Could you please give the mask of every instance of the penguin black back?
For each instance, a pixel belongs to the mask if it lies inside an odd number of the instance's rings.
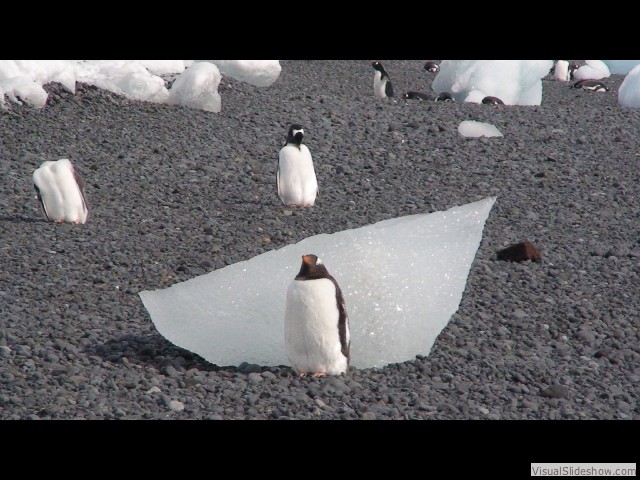
[[[429,95],[421,92],[413,91],[409,91],[405,93],[404,93],[401,98],[406,100],[409,99],[415,99],[423,101],[430,100],[431,98]]]
[[[487,96],[483,98],[481,103],[483,104],[494,105],[503,105],[504,103],[502,100],[497,97],[491,96]]]

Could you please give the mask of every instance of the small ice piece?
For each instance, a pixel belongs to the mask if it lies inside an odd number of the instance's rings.
[[[467,137],[479,137],[483,136],[488,137],[503,137],[503,134],[494,126],[490,124],[476,121],[466,120],[462,121],[458,127],[458,131],[462,136]]]
[[[267,87],[273,84],[279,77],[281,70],[281,66],[278,60],[200,60],[200,62],[211,62],[217,66],[221,74],[229,76],[237,80],[246,82],[258,87]]]
[[[221,97],[218,91],[218,87],[222,78],[217,66],[211,63],[201,62],[195,62],[177,77],[173,83],[170,92],[169,103],[182,105],[216,113],[221,111]]]
[[[216,365],[239,365],[243,362],[269,366],[290,364],[285,352],[284,325],[287,286],[299,271],[301,256],[311,252],[320,257],[341,287],[350,321],[351,337],[351,364],[357,368],[380,367],[391,363],[407,361],[429,353],[436,338],[458,308],[472,263],[481,240],[485,222],[497,197],[488,198],[441,212],[411,215],[382,221],[371,225],[330,234],[319,234],[287,246],[159,290],[139,292],[141,299],[159,333],[172,343],[195,353]]]
[[[61,159],[56,161],[45,161],[33,173],[34,186],[37,193],[36,197],[40,204],[41,209],[47,220],[57,223],[65,223],[84,224],[88,216],[88,209],[84,193],[85,182],[68,159]]]

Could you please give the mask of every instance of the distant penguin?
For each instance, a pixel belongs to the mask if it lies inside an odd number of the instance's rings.
[[[350,364],[350,328],[344,298],[338,283],[328,272],[324,264],[315,254],[303,255],[301,268],[298,274],[288,287],[286,296],[285,319],[285,341],[286,353],[294,369],[299,376],[307,376],[322,377],[328,375],[339,375],[347,372]]]
[[[574,83],[573,88],[581,88],[584,90],[594,92],[607,92],[609,89],[604,83],[598,80],[588,79],[583,79],[585,80],[580,80]]]
[[[555,67],[553,70],[553,76],[554,80],[559,81],[566,82],[571,79],[569,62],[565,60],[558,60],[555,65]]]
[[[56,161],[45,161],[34,171],[32,176],[37,199],[42,212],[47,220],[57,223],[85,224],[89,213],[84,191],[85,183],[83,179],[78,173],[69,159],[61,159]]]
[[[422,101],[424,101],[431,100],[433,97],[427,94],[421,92],[413,91],[408,91],[401,96],[401,98],[405,100],[412,99],[416,99]]]
[[[427,61],[424,66],[424,70],[425,70],[431,73],[435,73],[439,72],[440,68],[439,64],[433,61]]]
[[[504,103],[500,98],[493,96],[487,96],[483,98],[481,103],[483,104],[494,105],[504,105]]]
[[[374,95],[378,98],[382,98],[393,97],[394,95],[393,87],[389,76],[384,68],[380,62],[374,60],[371,64],[374,69],[374,81],[373,85],[374,91]]]
[[[442,92],[435,97],[435,101],[442,102],[453,102],[455,101],[452,95],[448,92]]]
[[[306,145],[302,144],[304,133],[303,127],[298,124],[292,124],[289,129],[286,142],[279,152],[279,159],[277,173],[277,189],[279,197],[285,205],[293,207],[313,207],[319,190],[311,153]]]

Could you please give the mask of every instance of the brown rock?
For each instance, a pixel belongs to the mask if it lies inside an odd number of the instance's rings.
[[[497,252],[497,259],[499,260],[520,262],[528,260],[535,261],[540,261],[542,257],[541,254],[535,246],[530,241],[526,241],[508,247]]]

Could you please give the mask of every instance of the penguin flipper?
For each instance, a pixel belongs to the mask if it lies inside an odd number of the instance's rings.
[[[280,172],[280,166],[278,165],[276,177],[277,183],[277,192],[279,197],[282,198],[281,191]]]
[[[77,172],[74,167],[73,172],[74,179],[78,187],[83,206],[83,210],[87,211],[89,214],[89,210],[88,208],[84,191],[86,183],[85,182],[83,178]]]
[[[394,92],[392,84],[390,81],[387,81],[385,87],[385,92],[387,96],[388,97],[392,97],[394,96]]]
[[[51,220],[46,210],[46,207],[43,199],[40,192],[40,189],[34,183],[34,187],[36,191],[36,198],[39,203],[39,204],[41,211],[45,217],[48,221],[52,221]]]

